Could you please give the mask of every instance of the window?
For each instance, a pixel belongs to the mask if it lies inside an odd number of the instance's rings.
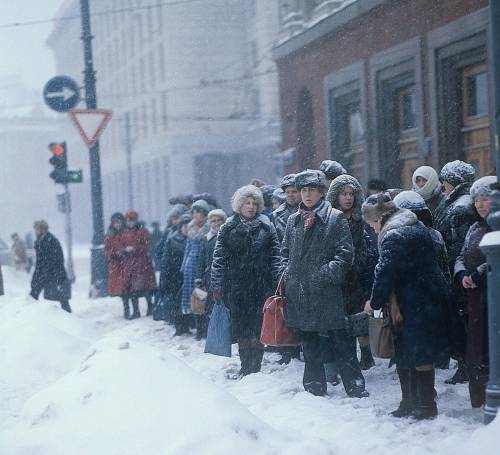
[[[359,103],[349,106],[348,111],[348,120],[350,143],[355,144],[362,142],[364,137],[364,131],[362,118],[361,113],[359,110]]]
[[[416,94],[414,86],[401,89],[398,91],[399,119],[399,129],[403,131],[408,130],[415,129],[417,125],[416,124],[417,113],[416,110],[416,105],[417,101]]]
[[[159,77],[162,82],[166,81],[165,80],[166,74],[165,57],[164,52],[164,48],[163,44],[159,44],[158,51],[159,72]]]
[[[161,95],[161,117],[162,123],[161,121],[164,130],[167,130],[168,122],[167,98],[167,92],[163,91]]]
[[[158,131],[157,112],[157,104],[156,99],[152,99],[151,102],[151,113],[152,133],[154,135],[156,135]]]
[[[141,124],[143,134],[143,138],[146,139],[148,135],[148,122],[147,111],[147,107],[145,103],[143,103],[142,108],[142,126]]]
[[[155,63],[154,54],[152,51],[149,55],[149,65],[150,79],[151,89],[155,88],[156,82],[156,78]]]
[[[466,87],[467,109],[467,116],[469,117],[486,115],[488,112],[488,105],[487,72],[483,72],[472,75],[466,77]]]

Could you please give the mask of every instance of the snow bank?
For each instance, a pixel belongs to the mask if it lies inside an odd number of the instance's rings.
[[[177,454],[198,453],[209,454],[244,453],[275,454],[288,445],[283,435],[273,429],[252,414],[232,396],[203,378],[181,361],[152,347],[117,337],[106,337],[92,346],[79,367],[30,399],[25,406],[19,425],[0,438],[0,454],[68,455],[157,454]]]

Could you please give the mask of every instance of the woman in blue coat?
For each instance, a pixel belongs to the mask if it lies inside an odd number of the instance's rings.
[[[440,269],[433,241],[427,228],[420,222],[414,213],[406,209],[398,209],[388,195],[379,194],[369,197],[362,207],[363,217],[379,235],[379,260],[376,267],[371,299],[366,306],[366,311],[382,309],[394,293],[403,316],[403,322],[397,327],[393,327],[395,346],[395,360],[402,390],[402,398],[399,408],[391,414],[396,417],[412,416],[417,419],[434,418],[437,414],[437,407],[434,398],[434,382],[435,376],[434,363],[442,348],[443,341],[440,329],[442,325],[444,314],[442,302],[448,298],[447,283]]]

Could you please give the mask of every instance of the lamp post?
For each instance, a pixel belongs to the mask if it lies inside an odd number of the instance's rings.
[[[486,402],[484,408],[484,421],[487,425],[495,418],[500,408],[500,186],[498,180],[494,187],[491,203],[491,212],[488,218],[488,222],[494,231],[486,234],[480,244],[481,250],[486,254],[490,270],[488,274],[488,320],[489,342],[489,380],[486,390]],[[495,132],[494,150],[496,161],[497,175],[500,170],[500,154],[499,145],[500,123],[500,0],[490,0],[490,19],[492,75],[494,93],[495,113],[493,128]]]

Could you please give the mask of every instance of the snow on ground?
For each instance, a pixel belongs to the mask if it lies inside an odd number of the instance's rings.
[[[368,452],[372,455],[461,455],[498,453],[500,418],[488,427],[482,427],[482,412],[470,409],[466,385],[448,386],[443,383],[451,371],[439,371],[437,382],[439,416],[435,421],[415,422],[391,418],[387,414],[396,407],[401,397],[394,368],[388,369],[386,361],[377,361],[377,366],[366,373],[367,387],[372,396],[361,400],[348,398],[341,386],[329,387],[328,397],[315,397],[303,391],[301,381],[303,363],[296,361],[287,366],[277,365],[277,354],[266,353],[262,372],[234,381],[227,379],[227,374],[240,368],[237,355],[229,359],[203,354],[203,343],[186,336],[175,338],[171,327],[144,317],[133,322],[121,319],[121,305],[118,299],[88,300],[88,259],[85,254],[77,254],[76,268],[78,279],[71,304],[75,313],[68,315],[51,302],[30,302],[26,297],[29,287],[28,276],[8,269],[3,271],[7,295],[0,298],[0,449],[1,455],[90,454],[96,455],[175,454],[312,454],[353,455]]]

